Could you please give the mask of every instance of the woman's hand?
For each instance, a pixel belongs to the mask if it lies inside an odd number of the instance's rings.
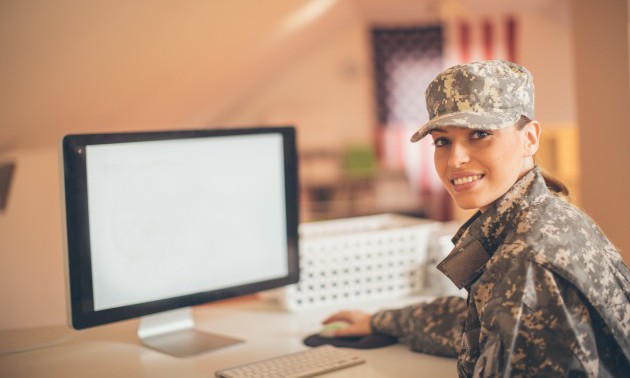
[[[352,311],[341,311],[334,314],[329,317],[322,322],[324,325],[340,321],[350,323],[347,327],[333,331],[333,336],[336,337],[363,336],[370,334],[373,332],[371,328],[370,321],[372,315],[362,311],[354,310]]]

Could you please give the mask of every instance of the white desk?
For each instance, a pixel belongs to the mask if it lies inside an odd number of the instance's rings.
[[[211,332],[245,339],[245,343],[187,358],[175,358],[142,346],[136,337],[137,319],[81,331],[74,331],[65,326],[28,329],[0,332],[0,377],[151,377],[213,377],[216,370],[307,349],[302,343],[303,338],[319,330],[321,320],[335,310],[330,308],[305,311],[297,313],[286,312],[268,303],[256,299],[195,308],[195,317],[199,328]],[[412,352],[403,344],[371,350],[355,350],[368,361],[364,364],[325,375],[329,377],[450,377],[456,376],[456,360],[431,356]],[[349,306],[353,308],[374,311],[380,308],[395,308],[419,299],[408,299],[373,302]],[[27,349],[46,344],[54,345],[26,352],[6,354],[7,350]]]

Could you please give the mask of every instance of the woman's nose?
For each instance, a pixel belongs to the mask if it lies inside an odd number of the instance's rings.
[[[452,143],[451,145],[449,157],[449,166],[454,167],[459,167],[464,164],[470,161],[470,157],[467,148],[460,143]]]

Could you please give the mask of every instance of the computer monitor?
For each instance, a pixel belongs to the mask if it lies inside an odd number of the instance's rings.
[[[256,292],[298,282],[298,167],[294,127],[262,127],[256,128],[66,135],[60,145],[64,196],[68,310],[70,326],[80,329],[142,316],[138,332],[141,341],[150,347],[178,356],[184,356],[241,341],[228,337],[204,334],[195,329],[190,306]]]

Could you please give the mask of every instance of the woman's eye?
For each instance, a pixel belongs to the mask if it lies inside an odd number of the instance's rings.
[[[444,146],[448,144],[448,140],[445,138],[438,138],[434,140],[434,144],[436,147],[440,147]]]
[[[489,132],[481,130],[476,130],[478,131],[474,131],[471,135],[471,139],[482,139],[487,137],[491,134]]]

